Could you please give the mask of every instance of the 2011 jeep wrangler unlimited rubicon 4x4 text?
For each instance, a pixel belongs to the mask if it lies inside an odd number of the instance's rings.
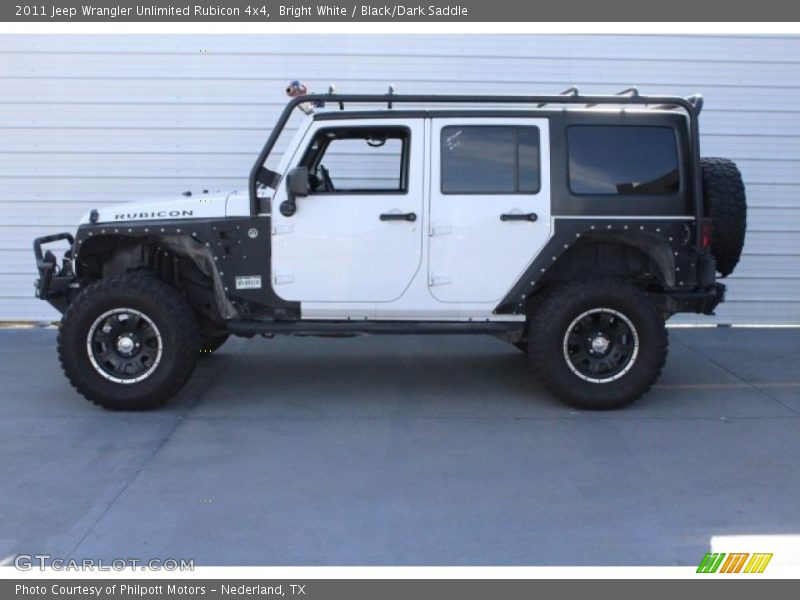
[[[610,96],[584,96],[574,88],[554,96],[354,95],[308,94],[297,81],[286,91],[292,96],[251,169],[247,191],[186,193],[174,199],[102,207],[88,212],[74,235],[63,233],[34,240],[38,272],[37,295],[62,312],[57,351],[68,380],[88,399],[109,409],[128,410],[154,408],[173,396],[188,380],[201,353],[216,350],[229,335],[492,334],[518,346],[547,388],[573,406],[589,409],[621,408],[645,393],[657,379],[667,357],[666,319],[681,312],[710,314],[723,299],[725,287],[715,280],[733,272],[743,247],[746,215],[745,191],[740,172],[729,159],[699,157],[698,119],[703,97],[644,97],[634,88]],[[302,120],[274,170],[265,166],[290,118]],[[66,239],[71,247],[60,262],[44,244]]]

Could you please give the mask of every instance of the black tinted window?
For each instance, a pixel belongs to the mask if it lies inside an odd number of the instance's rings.
[[[571,192],[578,194],[620,195],[625,194],[668,194],[677,192],[679,188],[679,172],[677,150],[673,129],[666,127],[619,126],[570,126],[568,130],[569,162],[569,179]]]
[[[449,126],[441,130],[441,190],[447,194],[468,194],[481,193],[485,194],[538,193],[540,183],[539,168],[539,130],[534,127],[472,126],[467,127]]]

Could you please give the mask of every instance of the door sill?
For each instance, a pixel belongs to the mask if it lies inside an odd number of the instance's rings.
[[[275,335],[279,334],[296,335],[366,334],[412,335],[433,334],[492,334],[521,332],[525,326],[525,321],[502,322],[494,321],[471,321],[449,322],[425,321],[384,321],[370,320],[348,321],[316,321],[232,320],[227,322],[227,329],[231,334],[243,337],[252,337],[256,335]]]

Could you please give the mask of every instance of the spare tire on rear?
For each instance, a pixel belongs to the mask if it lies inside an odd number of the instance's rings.
[[[717,271],[723,278],[732,273],[740,259],[744,243],[746,227],[746,201],[745,188],[740,171],[733,161],[723,158],[701,158],[702,183],[705,214],[712,219],[712,237],[711,252],[715,258]]]

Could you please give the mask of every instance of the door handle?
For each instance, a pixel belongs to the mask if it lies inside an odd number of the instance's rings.
[[[538,220],[538,217],[536,213],[505,213],[500,215],[500,221],[523,221],[534,222]]]
[[[398,221],[402,220],[412,222],[416,221],[417,217],[413,211],[408,213],[382,213],[379,217],[381,221]]]

